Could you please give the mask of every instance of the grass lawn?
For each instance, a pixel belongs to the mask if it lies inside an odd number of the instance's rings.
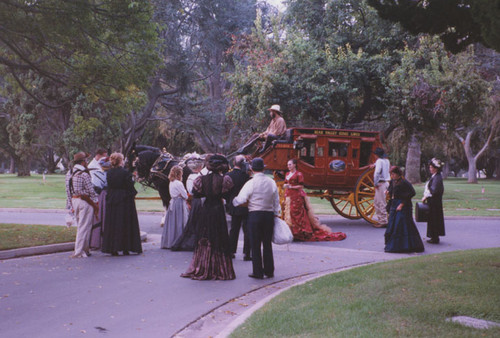
[[[25,208],[48,209],[65,209],[65,184],[63,175],[46,175],[45,183],[40,175],[33,175],[29,177],[19,177],[9,174],[1,174],[0,179],[0,208]],[[500,181],[490,180],[480,180],[478,184],[468,184],[466,179],[449,178],[445,181],[444,208],[445,216],[495,216],[500,217]],[[310,198],[316,214],[336,214],[328,201],[317,198]],[[136,200],[138,211],[163,211],[162,204],[160,200]],[[137,197],[159,197],[158,193],[152,189],[136,184],[138,192]],[[419,184],[414,186],[417,193],[414,202],[420,201],[425,184]]]
[[[493,216],[500,217],[500,180],[479,180],[479,184],[469,184],[466,179],[456,178],[449,178],[444,180],[445,190],[443,199],[444,211],[445,216]],[[328,201],[317,198],[311,198],[315,212],[318,214],[330,214],[335,212]],[[421,201],[423,194],[425,183],[413,185],[417,194],[413,199],[413,204]]]
[[[20,177],[10,174],[2,174],[0,177],[0,208],[24,208],[47,209],[64,209],[66,204],[65,179],[64,175],[45,175],[45,182],[42,175],[33,175],[29,177]],[[161,200],[137,200],[137,208],[141,211],[163,211]],[[138,193],[137,197],[160,197],[155,190],[145,187],[140,184],[135,184]]]
[[[230,336],[233,337],[500,337],[500,328],[485,330],[470,328],[454,323],[447,322],[446,319],[455,316],[468,316],[500,323],[500,248],[453,252],[410,258],[362,267],[329,275],[285,291],[255,313]]]
[[[74,242],[76,235],[76,227],[69,228],[61,226],[31,225],[5,224],[0,223],[0,250],[7,250],[11,249],[36,246],[60,243]]]

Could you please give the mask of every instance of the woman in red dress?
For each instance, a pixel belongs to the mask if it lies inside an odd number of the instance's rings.
[[[290,227],[294,236],[294,240],[299,241],[338,241],[346,238],[345,233],[339,232],[332,232],[328,226],[321,224],[314,214],[308,198],[303,189],[304,179],[302,173],[296,170],[297,163],[297,159],[290,159],[287,164],[289,171],[287,174],[284,186],[285,190],[285,220]]]

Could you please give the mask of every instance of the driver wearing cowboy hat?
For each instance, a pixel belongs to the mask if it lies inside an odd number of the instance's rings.
[[[270,111],[270,115],[272,119],[267,129],[262,133],[253,136],[247,144],[246,144],[237,151],[239,154],[243,154],[258,140],[266,140],[263,146],[259,152],[262,153],[271,145],[272,141],[279,139],[283,135],[285,134],[287,127],[284,119],[283,119],[281,110],[279,105],[276,104],[271,106],[268,110]]]

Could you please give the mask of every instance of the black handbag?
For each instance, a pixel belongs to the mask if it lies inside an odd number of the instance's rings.
[[[429,218],[429,213],[430,209],[428,203],[418,202],[416,203],[415,212],[415,218],[416,222],[427,222]]]

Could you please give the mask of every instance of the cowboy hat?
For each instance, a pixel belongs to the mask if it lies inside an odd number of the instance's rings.
[[[80,162],[89,158],[90,154],[89,154],[85,152],[79,152],[75,154],[74,155],[73,162]]]
[[[281,110],[280,109],[280,105],[274,104],[276,105],[273,105],[267,110],[271,110],[276,112],[280,114],[282,114]]]

